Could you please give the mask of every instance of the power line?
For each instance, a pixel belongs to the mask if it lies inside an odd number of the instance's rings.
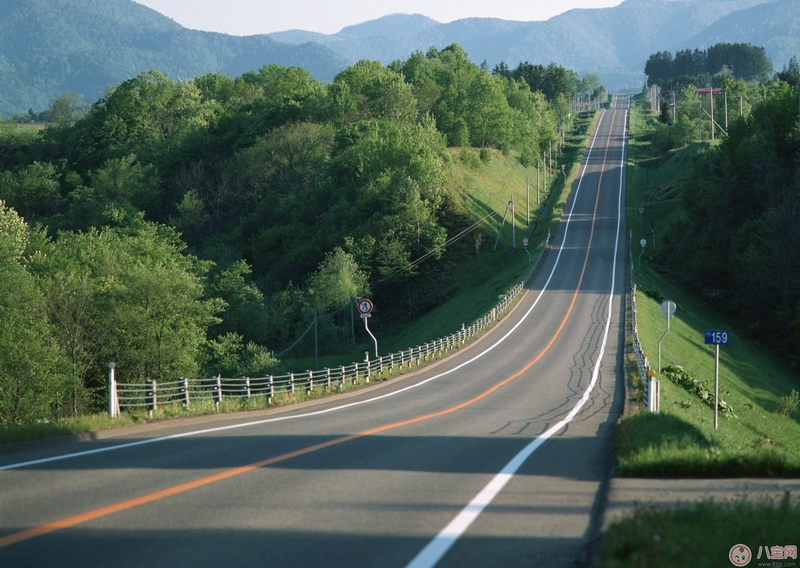
[[[447,246],[459,240],[474,230],[485,221],[496,214],[495,212],[491,212],[475,223],[449,239],[443,244],[438,246],[407,265],[382,279],[373,285],[377,286],[398,275],[411,269]]]

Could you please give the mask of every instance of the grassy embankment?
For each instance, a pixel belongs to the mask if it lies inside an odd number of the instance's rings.
[[[653,367],[657,366],[658,343],[667,327],[659,306],[665,298],[677,303],[677,311],[662,345],[662,367],[678,366],[706,385],[693,393],[658,373],[661,384],[661,411],[658,415],[641,411],[620,419],[615,432],[615,449],[619,475],[650,477],[735,477],[800,476],[800,413],[791,392],[800,388],[797,376],[768,351],[751,344],[726,320],[707,308],[694,292],[667,279],[649,267],[645,251],[641,268],[636,270],[639,335]],[[692,564],[713,566],[727,564],[726,556],[734,544],[771,545],[795,544],[800,518],[800,508],[786,497],[781,503],[754,503],[741,499],[727,503],[715,503],[707,500],[692,504],[678,503],[673,507],[637,506],[633,513],[608,527],[603,543],[603,567],[629,566],[668,567]],[[688,175],[691,156],[709,146],[702,142],[663,157],[652,151],[648,134],[654,123],[639,116],[633,124],[628,181],[628,227],[633,231],[634,257],[638,256],[640,238],[646,238],[652,247],[651,219],[658,235],[671,220],[681,215],[676,188],[682,176]],[[715,364],[713,347],[704,345],[705,329],[729,329],[732,333],[729,345],[720,348],[720,394],[735,416],[720,411],[718,431],[713,429],[713,405],[700,398],[704,391],[713,394]],[[645,209],[641,218],[638,212],[639,206]]]
[[[615,440],[619,474],[627,476],[714,477],[760,476],[800,476],[800,412],[791,409],[791,390],[800,390],[799,378],[767,351],[752,344],[730,324],[709,309],[692,291],[665,278],[650,267],[646,259],[653,244],[653,226],[657,247],[659,236],[672,220],[681,215],[677,186],[682,176],[688,175],[692,156],[709,145],[705,141],[662,157],[651,149],[648,131],[653,125],[637,115],[634,119],[629,157],[628,188],[628,226],[633,232],[640,340],[653,368],[658,366],[658,343],[666,330],[666,323],[660,305],[666,298],[677,303],[677,311],[662,345],[662,367],[680,366],[694,378],[705,383],[704,389],[713,396],[715,362],[713,347],[704,345],[704,329],[726,329],[731,331],[730,344],[720,348],[720,397],[732,410],[735,417],[721,410],[718,431],[713,429],[713,401],[705,402],[701,397],[704,388],[697,388],[698,395],[675,383],[662,373],[656,374],[661,383],[661,414],[642,412],[626,417],[618,425]],[[643,237],[648,241],[639,267],[639,242]]]
[[[516,156],[506,156],[491,149],[482,161],[478,149],[450,149],[451,159],[448,165],[448,188],[456,200],[476,222],[494,211],[494,216],[485,221],[479,253],[454,268],[457,288],[450,299],[411,324],[380,329],[378,337],[381,354],[397,352],[450,334],[481,317],[497,304],[500,298],[520,282],[529,269],[528,257],[522,245],[522,239],[529,236],[531,257],[535,258],[545,241],[548,228],[554,232],[568,195],[566,190],[574,179],[591,129],[598,114],[579,116],[557,164],[566,163],[566,174],[548,175],[548,192],[542,182],[541,203],[537,204],[536,185],[536,166],[524,168]],[[0,443],[90,431],[148,421],[147,413],[143,412],[126,412],[115,420],[102,414],[46,424],[0,429]],[[231,412],[289,404],[310,398],[333,394],[326,389],[319,389],[310,394],[299,393],[276,396],[270,403],[263,397],[222,401],[220,412]],[[334,367],[363,359],[364,352],[374,350],[361,322],[357,322],[357,346],[346,354],[319,356],[319,368]],[[200,401],[185,407],[178,404],[161,406],[154,414],[153,419],[212,413],[216,411],[211,401]],[[512,248],[512,238],[510,212],[495,253],[491,252],[506,207],[513,193],[516,204],[516,248]],[[314,368],[314,358],[284,360],[284,366],[295,371]],[[530,226],[527,217],[526,177],[530,179]],[[475,246],[475,232],[464,236]],[[547,213],[543,216],[539,210],[546,205]]]

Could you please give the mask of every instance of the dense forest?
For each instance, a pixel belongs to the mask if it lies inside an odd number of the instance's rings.
[[[448,168],[457,154],[450,147],[494,148],[529,164],[556,139],[559,122],[568,118],[568,97],[583,84],[575,73],[552,65],[549,73],[564,79],[546,94],[532,89],[525,78],[496,73],[472,64],[457,44],[386,65],[362,60],[325,85],[300,68],[270,65],[232,79],[215,73],[177,82],[153,69],[111,88],[85,111],[74,94],[60,97],[49,111],[55,122],[39,131],[0,121],[0,309],[3,315],[0,338],[0,424],[79,414],[101,407],[107,362],[113,360],[128,380],[212,374],[258,376],[276,369],[273,351],[287,347],[319,313],[320,333],[346,344],[346,325],[334,315],[355,297],[368,293],[384,308],[379,315],[383,322],[413,318],[446,298],[453,288],[449,267],[475,251],[474,247],[446,241],[474,223],[445,187]]]
[[[768,80],[773,73],[773,65],[763,47],[737,43],[720,43],[710,47],[706,50],[690,49],[678,51],[674,56],[668,51],[658,52],[650,55],[645,65],[645,72],[649,84],[678,89],[688,84],[719,87],[728,78],[739,79],[750,82]]]
[[[796,368],[800,363],[800,128],[798,124],[798,89],[779,79],[759,87],[750,101],[753,106],[742,116],[732,116],[726,137],[699,155],[679,192],[685,217],[670,228],[653,257],[662,270],[683,281],[715,307],[737,319],[750,336],[781,353]]]

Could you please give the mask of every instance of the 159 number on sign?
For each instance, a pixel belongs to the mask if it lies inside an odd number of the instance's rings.
[[[705,344],[712,345],[727,345],[729,340],[729,332],[724,330],[705,330]]]

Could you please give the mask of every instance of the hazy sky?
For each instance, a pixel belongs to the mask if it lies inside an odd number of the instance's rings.
[[[187,28],[238,35],[249,35],[294,29],[301,29],[326,33],[336,33],[346,26],[374,19],[392,13],[423,14],[442,23],[469,17],[491,17],[521,21],[544,20],[574,8],[601,8],[619,5],[623,0],[369,0],[329,1],[313,0],[135,0],[173,19]]]

